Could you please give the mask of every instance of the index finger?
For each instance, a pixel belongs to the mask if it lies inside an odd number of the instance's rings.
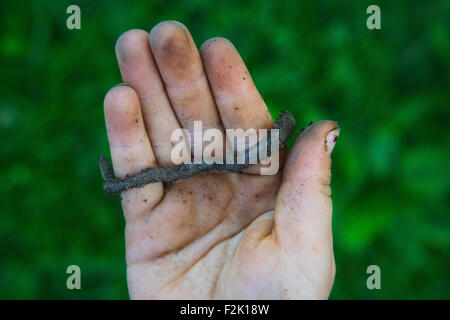
[[[256,130],[261,129],[267,129],[273,127],[273,120],[265,103],[255,86],[247,69],[242,59],[236,49],[230,41],[224,38],[212,38],[204,43],[200,50],[208,79],[223,123],[226,128],[241,128],[245,130],[252,128]]]

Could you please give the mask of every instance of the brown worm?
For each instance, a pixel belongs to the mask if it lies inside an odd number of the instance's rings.
[[[162,182],[170,183],[182,179],[188,178],[195,175],[211,171],[224,171],[237,172],[252,165],[248,160],[248,148],[245,155],[245,163],[241,164],[236,163],[232,164],[215,164],[217,163],[209,164],[205,163],[197,164],[182,164],[171,166],[164,166],[145,169],[140,172],[122,179],[116,178],[112,168],[104,156],[100,156],[99,161],[101,174],[104,181],[103,189],[106,194],[113,196],[132,188],[141,187],[149,183]],[[295,127],[295,118],[287,111],[283,111],[277,118],[273,126],[269,131],[267,137],[267,150],[271,151],[271,133],[273,129],[279,129],[279,144],[280,148],[285,146],[286,142],[293,131]],[[259,144],[257,150],[259,155]],[[237,159],[236,153],[234,158]]]

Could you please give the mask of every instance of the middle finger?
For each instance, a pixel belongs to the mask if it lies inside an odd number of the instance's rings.
[[[222,128],[220,117],[204,71],[200,55],[194,42],[189,32],[185,26],[178,22],[174,21],[164,21],[155,26],[150,33],[150,45],[160,73],[164,83],[173,108],[182,127],[192,132],[194,127],[194,121],[201,120],[204,129],[213,128]]]

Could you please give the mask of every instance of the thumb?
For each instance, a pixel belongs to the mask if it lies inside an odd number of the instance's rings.
[[[305,129],[297,139],[292,149],[289,153],[284,169],[282,182],[277,199],[274,218],[276,239],[282,247],[288,250],[292,249],[295,254],[308,255],[316,256],[320,263],[331,254],[330,259],[334,261],[332,255],[331,213],[332,209],[330,181],[331,175],[331,154],[340,131],[336,122],[330,121],[320,121],[314,123]]]

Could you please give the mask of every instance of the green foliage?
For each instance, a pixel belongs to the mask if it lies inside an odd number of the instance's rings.
[[[383,30],[368,30],[365,25],[369,1],[162,1],[78,1],[82,14],[82,30],[71,31],[66,28],[66,8],[72,1],[11,1],[2,5],[0,45],[1,68],[0,123],[1,153],[0,298],[74,299],[79,298],[127,298],[124,252],[124,223],[119,202],[103,195],[97,161],[99,154],[109,154],[101,105],[104,95],[111,86],[121,81],[114,55],[114,42],[122,32],[132,28],[149,29],[161,20],[174,19],[183,22],[190,30],[198,46],[210,37],[225,36],[235,44],[246,62],[256,84],[275,116],[282,109],[291,110],[298,122],[297,132],[311,120],[334,119],[341,125],[341,136],[333,154],[334,239],[337,274],[331,297],[336,299],[355,298],[450,298],[449,144],[448,126],[449,119],[450,10],[448,1],[380,1]],[[82,271],[82,290],[68,291],[65,286],[67,265],[78,264]],[[381,266],[382,290],[366,289],[366,267],[372,264]]]

